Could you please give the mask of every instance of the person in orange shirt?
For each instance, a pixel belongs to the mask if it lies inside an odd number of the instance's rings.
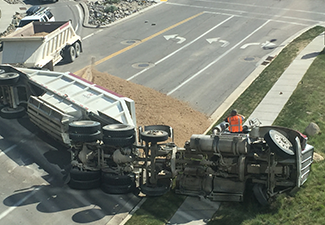
[[[236,109],[233,109],[230,114],[224,121],[229,123],[229,128],[228,126],[229,131],[234,133],[238,133],[243,131],[243,125],[242,127],[243,120],[246,118],[242,115],[238,114]]]

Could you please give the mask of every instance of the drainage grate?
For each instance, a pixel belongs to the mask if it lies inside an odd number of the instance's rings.
[[[136,63],[131,66],[134,68],[139,69],[143,69],[151,67],[155,66],[154,65],[154,63],[146,62],[142,62],[140,63]]]
[[[240,61],[249,62],[255,62],[259,60],[259,57],[249,56],[245,56],[241,58],[240,57]]]
[[[121,44],[127,45],[131,45],[137,43],[141,42],[139,41],[141,40],[124,40],[126,41],[122,41]]]
[[[271,61],[275,58],[273,56],[269,56],[265,59],[268,61]]]

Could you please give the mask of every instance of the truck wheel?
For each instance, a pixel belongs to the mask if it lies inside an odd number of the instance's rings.
[[[76,57],[80,57],[79,56],[81,52],[81,47],[79,42],[76,42],[74,45],[75,50],[76,54]]]
[[[168,138],[169,137],[167,132],[159,130],[149,130],[147,131],[141,132],[140,136],[143,141],[150,142],[159,142],[166,141]]]
[[[151,197],[161,196],[168,192],[170,188],[171,187],[164,185],[166,186],[161,186],[151,187],[146,184],[142,185],[141,185],[140,189],[143,194],[147,194],[145,195]]]
[[[74,47],[75,46],[69,46],[67,50],[66,51],[66,60],[69,62],[73,62],[75,60],[76,56],[76,51]]]
[[[1,108],[0,112],[0,116],[3,118],[8,119],[17,119],[23,117],[25,114],[25,108],[23,106],[19,106],[16,108],[12,108],[7,106],[2,108]]]
[[[88,171],[90,170],[85,171],[81,171],[79,168],[75,167],[73,167],[70,171],[70,178],[74,180],[81,181],[85,181],[96,180],[101,178],[101,172],[100,170]]]
[[[254,195],[259,203],[263,206],[265,206],[269,205],[268,198],[266,191],[266,188],[264,184],[255,184],[253,188]]]
[[[95,132],[97,133],[89,134],[85,134],[73,133],[69,133],[69,136],[72,141],[79,142],[94,142],[98,140],[101,140],[101,136],[102,136],[100,131]]]
[[[132,192],[135,188],[136,187],[135,182],[135,175],[134,173],[130,173],[126,175],[120,175],[112,173],[103,173],[102,171],[101,180],[102,178],[102,183],[101,188],[105,193],[116,194],[124,194]]]
[[[102,183],[101,188],[105,193],[112,194],[126,194],[134,191],[136,187],[135,184],[123,185],[113,185],[103,184]]]
[[[109,124],[111,125],[107,125],[102,128],[104,137],[105,136],[116,137],[127,137],[131,136],[135,134],[135,131],[134,126],[122,124]]]
[[[279,156],[285,159],[288,158],[289,158],[295,155],[295,153],[293,149],[293,144],[281,133],[275,130],[270,130],[269,132],[265,134],[264,138],[267,143],[274,152]]]
[[[102,172],[101,176],[102,182],[103,184],[119,186],[128,185],[132,185],[134,182],[135,184],[135,175],[136,174],[132,173],[125,175],[119,175],[112,173],[106,173]]]
[[[101,182],[100,179],[97,179],[85,181],[75,180],[71,178],[68,184],[69,187],[73,189],[85,190],[92,189],[100,187]]]
[[[92,134],[97,132],[100,131],[100,127],[101,127],[100,123],[96,121],[87,120],[83,120],[81,121],[74,121],[69,124],[69,133],[89,134]]]
[[[17,82],[19,78],[19,74],[17,73],[10,72],[8,73],[0,73],[0,85],[13,85]]]
[[[108,137],[104,136],[103,139],[104,144],[107,145],[120,147],[124,147],[132,145],[135,141],[135,135],[128,137]]]

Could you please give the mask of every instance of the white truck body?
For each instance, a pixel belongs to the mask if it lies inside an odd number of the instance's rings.
[[[0,69],[13,73],[19,73],[19,80],[14,87],[0,86],[0,96],[4,96],[0,101],[4,105],[9,104],[14,108],[20,105],[27,105],[27,112],[32,122],[56,139],[61,141],[66,144],[69,144],[68,131],[68,124],[73,121],[95,119],[103,124],[118,123],[136,126],[135,109],[134,101],[128,98],[117,94],[102,87],[87,81],[69,72],[65,73],[23,68],[14,68],[10,66],[1,66]]]
[[[69,46],[73,46],[77,41],[80,48],[81,44],[81,37],[76,34],[72,26],[70,21],[58,21],[56,22],[33,22],[12,33],[5,37],[0,38],[3,44],[3,50],[2,63],[16,65],[29,68],[42,68],[46,67],[53,71],[53,66],[55,65],[63,59],[64,53]]]

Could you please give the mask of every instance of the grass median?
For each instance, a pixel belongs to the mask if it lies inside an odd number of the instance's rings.
[[[325,185],[323,172],[325,168],[325,161],[312,164],[312,172],[308,180],[301,189],[293,198],[286,195],[280,195],[274,203],[269,207],[260,207],[252,195],[248,194],[243,203],[223,203],[212,219],[208,224],[325,224]],[[318,124],[321,130],[325,129],[325,104],[323,100],[325,96],[325,54],[323,51],[315,60],[303,78],[301,82],[274,123],[276,125],[287,127],[303,131],[310,122],[314,122]],[[317,36],[325,30],[325,28],[320,26],[316,26],[301,35],[284,48],[281,52],[272,62],[232,105],[229,109],[235,108],[248,118],[249,116],[285,70],[303,49]],[[171,190],[171,192],[161,197],[149,198],[133,216],[127,223],[127,225],[148,224],[152,225],[157,224],[165,224],[174,214],[186,197],[174,194]],[[310,137],[308,143],[314,145],[316,152],[325,155],[324,136],[322,133],[314,137]],[[217,123],[221,122],[228,114],[228,110]]]

